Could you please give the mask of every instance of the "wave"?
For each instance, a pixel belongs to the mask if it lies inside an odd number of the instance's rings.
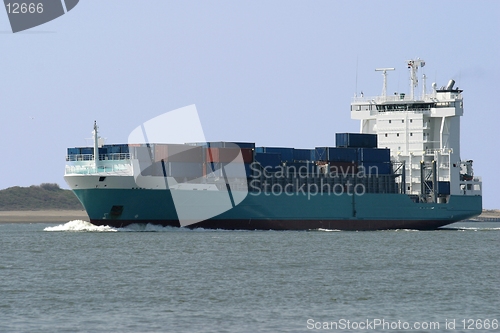
[[[63,224],[52,227],[48,227],[44,228],[44,231],[61,231],[84,232],[115,232],[119,230],[117,228],[113,228],[109,226],[98,226],[94,225],[89,222],[81,220],[73,220]]]
[[[447,230],[468,231],[500,231],[500,227],[448,227],[446,228],[442,228],[440,229]]]
[[[339,232],[342,230],[335,229],[331,229],[320,228],[316,229],[312,229],[308,231],[313,231],[328,232]]]
[[[144,224],[139,223],[131,224],[125,227],[117,228],[109,226],[97,226],[87,221],[79,220],[73,220],[63,224],[51,227],[47,227],[42,230],[52,232],[61,232],[214,232],[227,231],[229,230],[194,228],[196,229],[183,228],[157,225],[148,223]]]

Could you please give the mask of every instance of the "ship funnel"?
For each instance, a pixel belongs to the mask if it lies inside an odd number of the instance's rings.
[[[450,90],[450,91],[452,90],[455,83],[455,80],[451,79],[450,79],[445,89],[446,90]]]

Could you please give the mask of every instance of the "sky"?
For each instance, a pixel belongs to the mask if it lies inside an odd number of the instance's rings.
[[[475,175],[483,179],[483,207],[489,209],[500,208],[498,196],[500,185],[498,148],[500,109],[495,101],[500,79],[500,1],[321,1],[256,1],[82,0],[70,12],[52,21],[23,32],[12,33],[6,11],[0,11],[0,138],[2,155],[0,189],[51,182],[68,189],[63,180],[66,148],[91,145],[91,133],[95,119],[107,144],[126,143],[130,132],[140,124],[163,113],[192,104],[196,105],[207,141],[253,141],[259,146],[285,146],[299,148],[335,146],[335,132],[359,132],[359,122],[350,118],[350,101],[356,92],[369,96],[380,95],[382,88],[382,75],[374,68],[393,67],[397,70],[388,74],[388,92],[409,92],[409,74],[405,61],[418,57],[426,61],[423,71],[428,77],[428,91],[433,81],[440,87],[453,78],[464,92],[464,115],[461,121],[461,158],[474,160]]]

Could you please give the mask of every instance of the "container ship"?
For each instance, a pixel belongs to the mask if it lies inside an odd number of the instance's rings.
[[[130,142],[126,144],[103,144],[99,138],[97,125],[94,121],[93,146],[68,148],[64,179],[81,202],[93,224],[122,227],[135,223],[144,223],[191,228],[261,230],[370,230],[403,229],[430,230],[479,215],[482,210],[482,181],[473,172],[473,161],[460,159],[460,118],[463,114],[462,90],[454,87],[453,79],[439,89],[434,82],[430,93],[426,92],[424,74],[422,93],[417,97],[418,71],[426,63],[418,58],[407,62],[410,75],[410,92],[387,95],[387,74],[395,68],[379,68],[383,75],[382,95],[374,97],[355,96],[351,103],[351,118],[360,120],[360,133],[337,133],[335,146],[322,146],[309,149],[298,149],[283,147],[260,147],[248,142]]]

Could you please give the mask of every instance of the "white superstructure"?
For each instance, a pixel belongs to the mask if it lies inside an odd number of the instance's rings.
[[[376,69],[383,72],[384,78],[383,92],[381,96],[373,97],[355,97],[351,104],[351,118],[361,120],[360,133],[378,134],[378,148],[390,148],[392,161],[404,163],[406,175],[399,180],[407,194],[417,195],[424,200],[432,200],[436,202],[446,202],[448,195],[481,195],[481,178],[473,176],[472,161],[462,161],[460,157],[460,118],[463,114],[463,105],[462,90],[454,88],[455,80],[450,80],[447,85],[438,89],[435,83],[432,84],[432,92],[426,93],[425,85],[425,73],[422,78],[423,84],[422,93],[417,97],[418,79],[417,72],[419,67],[423,67],[426,63],[418,58],[407,62],[410,73],[410,94],[398,93],[386,95],[387,71],[394,68]]]

